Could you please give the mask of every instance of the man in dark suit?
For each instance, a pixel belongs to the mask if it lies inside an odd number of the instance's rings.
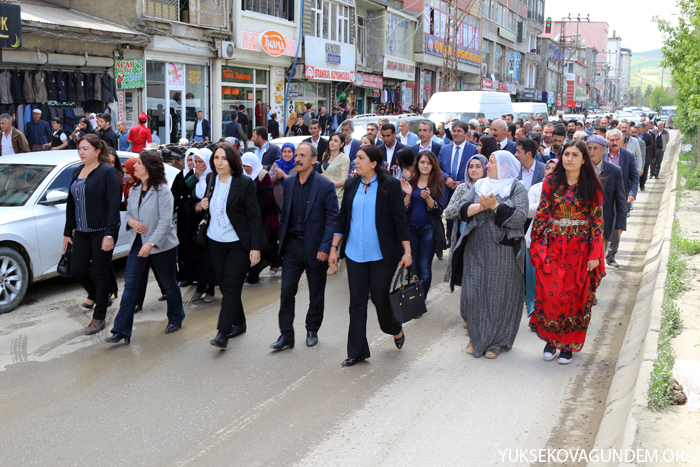
[[[396,169],[397,165],[396,152],[406,146],[397,140],[395,128],[394,124],[390,123],[385,123],[380,129],[380,135],[385,145],[379,147],[384,159],[385,167],[391,173]]]
[[[442,147],[441,144],[432,140],[434,124],[431,120],[424,120],[419,125],[418,134],[419,142],[412,147],[414,154],[417,157],[419,153],[427,150],[438,156]]]
[[[117,150],[119,150],[119,139],[115,132],[111,129],[111,117],[109,113],[100,113],[96,115],[96,119],[98,127],[97,133],[101,140],[105,141],[110,148]]]
[[[354,170],[354,161],[357,152],[360,146],[360,142],[352,137],[352,134],[354,130],[354,124],[352,120],[346,120],[341,122],[340,129],[341,133],[345,136],[345,144],[343,148],[343,153],[347,155],[350,159],[351,163],[350,170],[351,174]]]
[[[521,164],[521,169],[518,180],[521,180],[526,189],[529,191],[532,185],[536,184],[543,181],[546,165],[535,159],[538,154],[538,145],[534,140],[527,138],[522,138],[517,143],[515,156]]]
[[[281,150],[279,146],[268,142],[268,130],[261,126],[254,128],[253,133],[252,140],[256,148],[254,152],[261,162],[265,170],[269,171],[273,163],[280,158]]]
[[[505,121],[499,118],[492,121],[491,128],[492,134],[495,138],[499,149],[507,151],[514,155],[516,150],[516,142],[508,139],[507,134],[507,125]]]
[[[209,141],[211,138],[211,131],[210,122],[204,118],[204,114],[201,110],[197,112],[197,120],[194,124],[193,142],[205,141]]]
[[[649,170],[653,161],[655,160],[656,150],[654,136],[651,132],[648,131],[647,124],[644,122],[640,122],[638,127],[641,140],[644,142],[646,149],[644,156],[644,164],[641,177],[640,175],[639,189],[645,192],[645,184],[649,174]]]
[[[607,258],[608,245],[614,241],[618,243],[622,232],[626,230],[627,206],[627,197],[623,182],[621,169],[614,164],[604,160],[603,156],[608,146],[605,138],[593,134],[587,141],[591,161],[602,185],[604,197],[603,213],[606,257],[609,263],[617,264],[614,258]]]
[[[309,306],[306,318],[307,346],[315,346],[319,340],[317,334],[322,322],[324,311],[324,296],[327,276],[326,267],[338,214],[338,201],[333,183],[325,177],[317,173],[313,168],[317,160],[317,151],[311,143],[305,141],[298,145],[295,155],[295,163],[296,175],[287,177],[284,182],[284,193],[280,227],[280,245],[279,254],[283,261],[279,321],[281,335],[270,347],[276,350],[281,350],[294,347],[294,331],[295,299],[301,274],[306,271],[309,293]]]
[[[321,159],[325,153],[328,146],[327,140],[321,136],[321,131],[322,133],[320,122],[316,119],[312,119],[309,126],[309,130],[312,136],[302,141],[307,142],[313,145],[317,152],[318,157]]]
[[[238,119],[238,114],[232,111],[231,116],[232,122],[228,123],[225,129],[225,137],[231,137],[240,139],[244,143],[244,147],[247,146],[248,140],[244,131],[243,126],[239,124]]]
[[[468,123],[457,120],[452,122],[452,131],[453,143],[442,146],[438,158],[439,163],[447,189],[446,192],[446,205],[448,204],[454,191],[459,185],[465,181],[465,176],[468,159],[477,153],[477,147],[471,143],[467,141],[469,133]],[[447,238],[451,238],[451,231],[454,220],[448,220]]]
[[[270,115],[270,119],[268,121],[268,132],[271,139],[276,139],[280,137],[279,128],[279,123],[277,120],[277,114],[278,113],[274,112]]]
[[[244,104],[240,104],[239,106],[238,117],[238,123],[243,127],[243,131],[245,134],[247,140],[248,131],[249,119],[246,113],[246,109]]]
[[[627,208],[626,215],[629,216],[630,205],[636,199],[639,180],[639,176],[634,156],[631,152],[622,147],[623,137],[622,132],[617,129],[613,129],[607,131],[607,136],[608,150],[604,156],[605,160],[617,166],[621,169],[623,184],[627,198]],[[615,255],[619,247],[620,236],[616,236],[611,240],[606,253],[606,260],[609,265],[618,268],[619,264],[615,260]]]

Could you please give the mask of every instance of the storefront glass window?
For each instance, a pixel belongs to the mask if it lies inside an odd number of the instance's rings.
[[[209,120],[208,104],[207,100],[208,94],[208,67],[200,65],[186,65],[187,72],[186,89],[186,134],[188,139],[192,139],[198,111],[203,111],[205,119]]]
[[[146,73],[147,91],[147,115],[149,116],[148,127],[152,132],[155,131],[160,136],[165,137],[166,116],[165,93],[165,63],[148,61]]]
[[[256,100],[260,99],[263,103],[268,104],[266,97],[269,95],[267,91],[268,71],[236,67],[222,67],[222,116],[223,134],[226,135],[226,127],[232,120],[232,112],[238,112],[239,105],[244,105],[249,122],[247,129],[247,137],[251,138],[253,129],[262,124],[261,119],[267,117],[266,111],[260,113],[259,118],[256,118],[255,111]]]
[[[259,70],[255,70],[255,84],[258,85],[266,85],[267,83],[267,77],[268,73],[267,71]]]
[[[491,42],[484,39],[482,47],[482,55],[483,53],[482,63],[486,68],[486,73],[492,71],[491,58]]]

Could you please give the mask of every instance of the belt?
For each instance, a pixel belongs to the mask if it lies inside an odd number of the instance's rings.
[[[292,239],[300,241],[304,241],[304,236],[289,232],[288,234]]]
[[[582,226],[588,224],[588,221],[584,220],[573,220],[569,218],[564,218],[560,219],[551,219],[551,223],[560,227]]]

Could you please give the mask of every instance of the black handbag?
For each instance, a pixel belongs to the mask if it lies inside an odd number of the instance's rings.
[[[57,269],[57,273],[62,277],[67,278],[71,278],[70,265],[70,260],[72,252],[72,243],[67,243],[66,246],[65,251],[62,256],[58,264]]]
[[[422,315],[427,312],[423,287],[423,281],[419,280],[417,276],[413,275],[410,266],[407,272],[406,285],[403,284],[404,278],[404,266],[398,272],[393,287],[394,290],[390,293],[390,302],[394,316],[400,323],[405,323]]]

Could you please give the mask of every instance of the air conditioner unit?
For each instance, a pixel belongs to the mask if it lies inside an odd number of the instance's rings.
[[[294,69],[294,72],[290,79],[305,79],[305,67],[306,66],[297,64]]]
[[[234,58],[234,42],[228,41],[222,41],[221,44],[220,53],[220,57],[223,58],[227,59]]]

